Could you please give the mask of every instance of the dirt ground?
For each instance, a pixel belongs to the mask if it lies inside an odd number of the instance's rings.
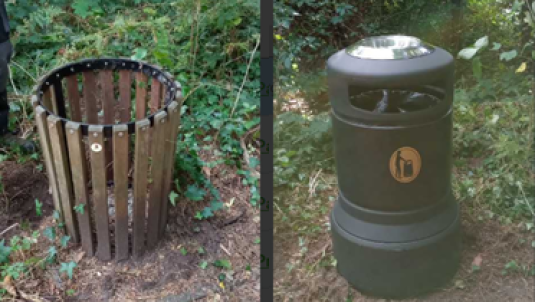
[[[209,176],[215,187],[219,189],[225,209],[217,212],[215,217],[201,221],[194,219],[195,211],[206,205],[201,203],[178,203],[176,207],[171,209],[168,228],[165,236],[155,248],[139,259],[131,259],[118,263],[114,261],[106,262],[84,256],[81,247],[71,244],[58,252],[59,262],[75,261],[79,264],[74,271],[73,279],[69,280],[59,272],[59,265],[51,265],[44,271],[36,270],[23,282],[14,281],[18,290],[51,301],[242,301],[259,301],[260,283],[260,271],[258,266],[260,227],[259,211],[250,204],[248,187],[243,185],[234,168],[221,165],[212,169]],[[2,162],[0,166],[5,192],[0,198],[0,231],[19,223],[0,237],[7,238],[16,235],[28,235],[35,229],[42,230],[54,223],[52,217],[53,205],[45,173],[37,170],[35,164],[30,163],[21,165],[11,162]],[[232,266],[230,270],[214,266],[213,262],[221,259],[229,260]],[[43,216],[38,218],[35,213],[35,198],[43,202]],[[38,243],[41,254],[48,248],[46,239],[40,238]],[[30,220],[30,229],[21,227],[24,220]],[[208,263],[205,269],[198,267],[204,260]],[[224,273],[224,281],[220,283],[220,275]],[[10,204],[8,211],[5,207],[8,199]],[[199,253],[200,246],[204,249],[204,253]],[[71,291],[70,296],[65,293]]]
[[[534,235],[523,230],[517,226],[504,226],[495,221],[480,221],[465,211],[462,213],[463,233],[463,250],[461,267],[452,281],[441,290],[420,298],[403,300],[412,302],[423,301],[436,302],[440,301],[447,302],[477,301],[494,302],[527,302],[534,301],[535,287],[535,281],[533,276],[524,271],[511,271],[504,275],[504,268],[507,263],[514,260],[519,266],[523,265],[530,270],[535,266],[534,249],[530,246]],[[338,275],[335,268],[331,266],[317,266],[313,269],[303,268],[319,262],[322,252],[328,257],[332,254],[329,234],[325,233],[318,237],[314,243],[315,249],[309,248],[309,253],[316,256],[299,260],[299,252],[298,239],[290,233],[282,232],[275,235],[275,294],[275,301],[328,301],[385,302],[390,300],[369,297],[365,297],[348,285],[346,281]],[[305,262],[287,273],[286,263]],[[472,264],[476,258],[481,261],[480,270],[472,272]],[[324,222],[329,221],[326,215]]]
[[[2,176],[2,183],[4,188],[4,192],[0,192],[0,232],[16,223],[27,223],[33,227],[37,226],[42,217],[37,217],[36,208],[36,199],[43,204],[42,208],[43,216],[47,216],[51,214],[54,208],[51,196],[48,191],[49,191],[47,179],[45,174],[39,171],[35,165],[31,163],[22,165],[10,161],[0,162],[0,172]],[[11,235],[10,230],[3,235]]]

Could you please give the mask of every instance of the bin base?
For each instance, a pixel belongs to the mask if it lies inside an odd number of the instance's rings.
[[[438,288],[445,284],[456,274],[460,260],[461,247],[459,210],[456,204],[456,214],[454,220],[442,231],[423,239],[404,242],[384,242],[374,241],[355,236],[340,226],[336,219],[336,210],[331,211],[331,224],[334,256],[337,260],[337,270],[351,285],[364,294],[386,298],[405,298],[412,297],[426,293]],[[335,206],[339,206],[339,200]]]

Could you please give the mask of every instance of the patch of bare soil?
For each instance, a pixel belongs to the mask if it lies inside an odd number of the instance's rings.
[[[0,162],[0,174],[3,191],[0,190],[0,232],[17,223],[20,225],[27,222],[32,227],[36,226],[44,216],[50,215],[54,209],[52,198],[49,192],[49,188],[47,178],[45,173],[39,171],[34,163],[19,164],[12,161]],[[42,216],[37,216],[35,199],[42,203]],[[0,237],[1,238],[9,237],[16,232],[17,227],[14,227]]]
[[[478,301],[493,302],[528,302],[534,300],[535,286],[535,278],[524,271],[513,271],[503,274],[505,264],[513,260],[519,265],[524,265],[530,269],[534,267],[535,263],[531,243],[533,236],[515,226],[505,226],[493,221],[479,221],[468,213],[463,214],[463,250],[461,266],[457,274],[450,283],[440,290],[428,295],[414,299],[407,299],[403,301],[417,302],[421,301],[444,302]],[[285,268],[285,264],[294,261],[299,249],[297,238],[288,238],[276,240],[280,237],[275,234],[275,277],[275,301],[330,301],[385,302],[390,300],[368,297],[362,295],[350,286],[343,278],[339,276],[334,267],[319,267],[313,271],[306,269],[295,268],[290,272]],[[332,255],[329,234],[323,234],[315,243],[316,249],[309,248],[309,252],[318,255],[324,250],[327,256]],[[474,272],[471,267],[476,257],[481,261],[480,270]],[[317,259],[307,259],[305,263],[314,263]]]
[[[227,204],[210,219],[200,221],[194,218],[196,211],[201,210],[208,203],[179,201],[176,207],[171,207],[168,227],[164,237],[157,246],[151,248],[139,259],[130,259],[119,263],[115,261],[103,262],[91,257],[85,257],[80,246],[69,244],[69,247],[58,252],[58,263],[73,261],[77,262],[72,281],[59,271],[59,265],[49,265],[46,271],[37,270],[23,282],[16,282],[17,289],[29,294],[34,294],[49,301],[260,301],[260,271],[258,266],[260,255],[260,245],[254,242],[260,237],[260,217],[258,209],[251,205],[249,187],[243,185],[240,176],[236,174],[236,169],[223,165],[219,165],[209,171],[205,170],[215,187],[220,191],[221,199]],[[9,196],[20,192],[12,205],[12,209],[16,206],[18,210],[16,217],[23,218],[33,218],[35,197],[47,204],[45,215],[50,214],[53,207],[48,191],[47,180],[44,175],[32,178],[35,173],[32,168],[10,164],[4,168],[14,175],[18,175],[17,180],[9,178],[9,173],[4,173],[4,184],[9,185]],[[39,254],[45,254],[50,244],[42,235],[39,241]],[[47,215],[36,228],[43,229],[54,224],[51,216]],[[229,260],[232,266],[230,270],[213,265],[215,260]],[[0,232],[9,224],[1,220]],[[205,260],[207,265],[204,269],[200,267]],[[20,235],[30,235],[27,230]],[[9,222],[16,221],[13,216]],[[219,281],[224,275],[224,282]]]

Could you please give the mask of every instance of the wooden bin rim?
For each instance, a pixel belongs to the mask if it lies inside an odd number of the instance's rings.
[[[149,120],[152,128],[154,121],[154,117],[161,112],[169,112],[169,105],[175,100],[180,104],[182,97],[182,90],[180,82],[176,81],[170,73],[164,71],[161,67],[141,61],[137,61],[125,58],[91,58],[69,63],[52,70],[40,78],[37,84],[34,88],[34,94],[32,97],[32,102],[35,106],[40,105],[45,111],[47,116],[53,116],[59,119],[64,126],[67,122],[72,122],[80,125],[84,137],[88,135],[89,126],[102,126],[104,129],[104,136],[110,138],[113,134],[113,127],[120,125],[127,125],[129,134],[135,133],[136,121],[126,123],[112,124],[91,124],[80,122],[75,122],[55,114],[43,104],[43,98],[44,92],[51,86],[60,82],[63,78],[86,71],[99,70],[130,70],[138,72],[141,71],[146,75],[155,78],[166,87],[167,94],[165,97],[165,102],[162,108],[145,118]]]

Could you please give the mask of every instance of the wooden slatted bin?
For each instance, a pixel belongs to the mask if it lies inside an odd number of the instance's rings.
[[[152,65],[127,59],[90,59],[68,64],[54,70],[39,80],[32,101],[55,208],[60,214],[72,241],[80,243],[88,256],[96,255],[100,260],[127,259],[131,253],[136,258],[156,245],[165,230],[167,220],[168,198],[172,181],[176,143],[180,121],[180,109],[182,98],[181,86],[171,75]]]

